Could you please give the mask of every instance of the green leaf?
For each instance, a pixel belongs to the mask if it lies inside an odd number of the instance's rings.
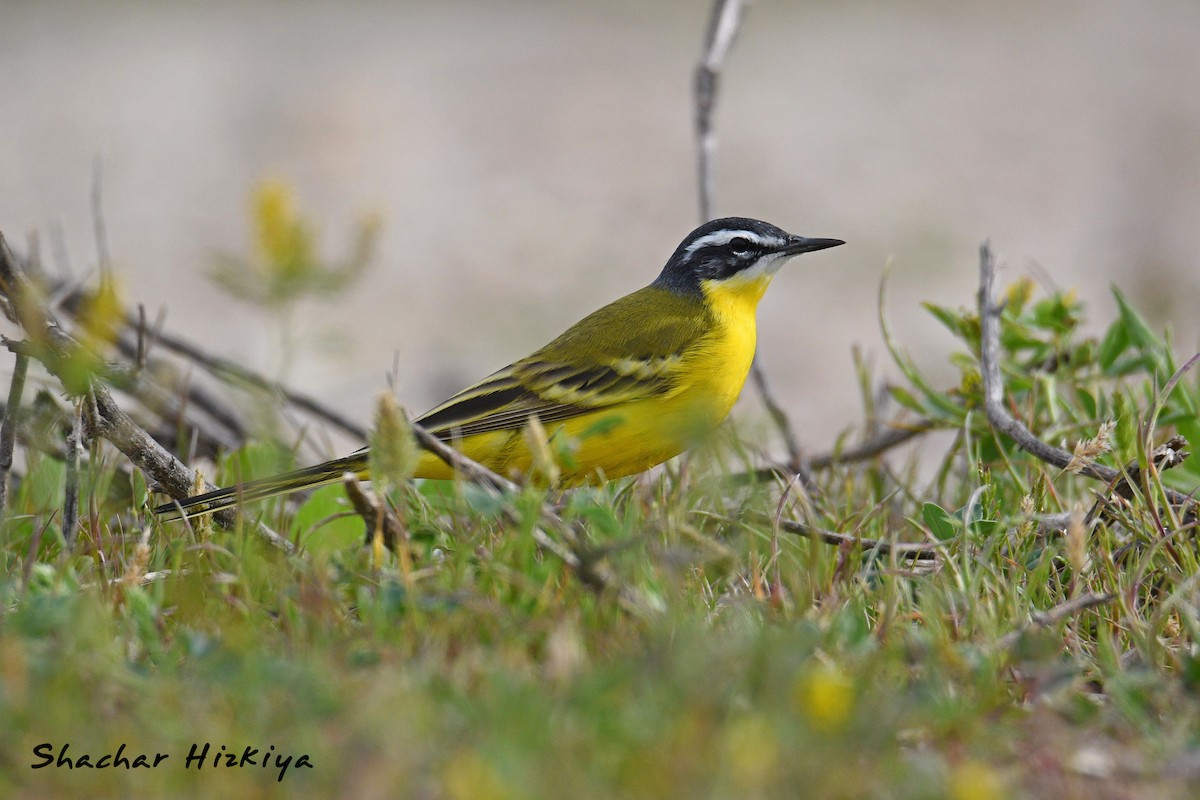
[[[1086,419],[1097,419],[1098,410],[1096,398],[1089,392],[1083,389],[1076,390],[1076,397],[1083,409]]]
[[[925,410],[924,404],[919,401],[912,393],[902,387],[894,386],[889,386],[889,392],[895,401],[902,406],[917,413],[924,414]]]
[[[1118,391],[1113,395],[1113,415],[1117,423],[1114,436],[1115,450],[1121,461],[1126,462],[1133,459],[1136,454],[1135,445],[1137,437],[1137,423],[1136,404],[1129,399],[1124,392]]]
[[[1060,334],[1071,332],[1078,323],[1077,303],[1061,293],[1056,294],[1039,301],[1033,306],[1032,313],[1034,324],[1041,329]]]
[[[947,540],[953,538],[957,535],[960,524],[959,519],[936,504],[931,502],[925,502],[922,507],[922,519],[927,528],[940,540]]]
[[[960,337],[963,335],[963,313],[931,302],[922,302],[920,305],[953,334]]]
[[[1109,373],[1116,362],[1129,345],[1129,337],[1123,321],[1118,317],[1109,327],[1100,345],[1098,361],[1104,373]]]
[[[1114,287],[1112,291],[1118,306],[1119,315],[1129,341],[1142,355],[1146,369],[1153,370],[1158,376],[1165,376],[1173,372],[1169,350],[1164,340],[1153,331],[1148,324],[1127,301],[1122,293]]]

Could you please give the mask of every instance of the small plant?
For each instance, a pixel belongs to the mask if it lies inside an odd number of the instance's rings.
[[[227,253],[218,253],[210,275],[214,282],[233,298],[258,306],[274,316],[279,330],[285,366],[292,348],[292,314],[296,304],[306,298],[314,299],[329,298],[342,292],[361,276],[373,258],[381,223],[377,215],[367,215],[358,223],[351,252],[340,260],[329,262],[320,256],[315,224],[299,213],[294,192],[287,184],[277,180],[263,180],[254,190],[250,209],[253,237],[253,251],[247,258]]]

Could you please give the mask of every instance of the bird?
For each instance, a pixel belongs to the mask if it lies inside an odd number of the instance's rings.
[[[729,413],[747,378],[756,349],[756,309],[773,277],[784,263],[794,256],[845,244],[844,240],[793,235],[770,223],[743,217],[710,220],[685,236],[651,284],[598,309],[531,354],[491,374],[413,420],[471,459],[504,476],[528,472],[535,458],[526,431],[534,416],[551,436],[559,431],[578,443],[570,464],[563,465],[559,485],[564,488],[637,474],[680,454],[718,426]],[[317,465],[160,505],[153,512],[168,518],[211,513],[247,502],[339,481],[346,472],[369,478],[369,451],[365,449]],[[430,451],[422,451],[413,478],[452,479],[455,470]]]

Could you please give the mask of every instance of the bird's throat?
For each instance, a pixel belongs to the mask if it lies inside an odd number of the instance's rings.
[[[753,275],[736,275],[720,281],[704,281],[700,287],[712,312],[718,318],[728,323],[736,323],[748,319],[752,326],[757,307],[771,281],[772,275],[760,273]]]

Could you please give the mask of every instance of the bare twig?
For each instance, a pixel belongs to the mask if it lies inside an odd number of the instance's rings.
[[[136,395],[143,403],[166,419],[176,423],[183,418],[184,405],[179,396],[186,398],[186,403],[199,409],[226,431],[215,431],[205,426],[202,434],[225,446],[241,444],[248,433],[239,413],[194,382],[187,382],[186,388],[158,386],[156,380],[174,372],[160,359],[151,359],[148,355],[150,347],[165,335],[161,330],[161,316],[153,331],[147,331],[140,305],[139,315],[126,314],[123,327],[115,342],[117,350],[132,362],[131,368],[124,371],[118,383],[122,389]],[[74,287],[60,298],[59,305],[71,317],[78,319],[83,309],[86,294],[80,287]],[[169,384],[184,384],[181,379],[165,381]]]
[[[814,469],[821,469],[843,464],[859,462],[872,459],[925,433],[934,430],[937,426],[932,420],[920,419],[910,422],[896,422],[873,437],[857,445],[839,450],[815,456],[809,459],[809,466]]]
[[[417,423],[411,423],[413,433],[419,444],[430,451],[464,477],[495,492],[511,493],[520,489],[516,484],[466,456],[441,440]]]
[[[239,384],[263,391],[275,396],[359,440],[367,439],[367,431],[365,427],[312,397],[263,376],[233,361],[208,352],[198,345],[168,331],[162,330],[159,324],[150,337],[152,343],[194,364],[226,383]],[[239,415],[219,400],[193,383],[185,388],[188,400],[225,427],[240,440],[246,436],[246,431]],[[127,357],[140,364],[144,351],[144,324],[140,317],[126,313],[123,332],[117,342],[117,347]],[[73,317],[79,314],[85,294],[77,288],[63,298],[62,305]],[[159,372],[159,365],[151,360],[149,372]]]
[[[815,485],[809,473],[809,466],[804,457],[787,415],[774,399],[762,369],[751,369],[751,376],[770,416],[780,433],[788,453],[788,466],[793,473],[798,475],[807,489]]]
[[[158,378],[171,373],[160,360],[152,360],[149,372],[145,369],[147,355],[144,318],[139,305],[139,315],[125,314],[125,328],[119,332],[116,342],[117,350],[132,360],[131,364],[107,363],[98,368],[104,381],[135,398],[145,409],[159,418],[162,424],[151,430],[156,440],[169,444],[178,438],[181,423],[185,422],[199,434],[199,442],[205,452],[214,454],[221,448],[232,448],[245,442],[246,430],[237,412],[199,385],[191,384],[183,391],[163,385]],[[39,273],[36,263],[26,263],[23,268],[32,281],[48,287],[47,313],[53,315],[59,308],[77,322],[86,306],[87,293],[81,287],[61,278],[55,278]],[[201,420],[188,410],[193,407],[208,417]],[[161,317],[155,326],[161,326]]]
[[[137,309],[136,344],[134,355],[134,366],[135,374],[142,375],[147,367],[147,335],[146,316],[144,304],[138,302]]]
[[[1024,635],[1031,630],[1045,628],[1071,617],[1089,608],[1105,605],[1113,601],[1117,595],[1111,593],[1101,594],[1090,593],[1073,598],[1058,605],[1045,612],[1034,611],[1031,615],[1031,620],[1027,625],[1007,633],[995,641],[994,648],[998,650],[1006,650],[1017,644]]]
[[[15,355],[15,362],[2,424],[0,424],[0,520],[6,515],[8,498],[9,478],[13,462],[16,434],[17,420],[27,374],[29,359],[27,355],[19,353]]]
[[[157,344],[195,363],[216,376],[228,381],[243,383],[282,398],[290,404],[307,412],[359,440],[366,440],[368,432],[365,427],[308,395],[294,390],[278,382],[266,378],[234,362],[207,352],[198,346],[163,330],[156,339]]]
[[[713,184],[711,161],[715,145],[715,135],[712,124],[712,115],[716,103],[720,68],[733,43],[740,25],[742,6],[741,0],[715,0],[706,35],[701,59],[695,70],[694,79],[695,125],[698,147],[697,169],[698,173],[699,203],[701,223],[713,218],[712,200]]]
[[[1108,489],[1104,494],[1099,496],[1087,514],[1086,519],[1089,524],[1103,513],[1111,512],[1113,507],[1111,498],[1118,497],[1127,500],[1132,499],[1136,487],[1141,487],[1143,478],[1142,469],[1136,460],[1132,460],[1122,470],[1120,476]],[[1188,444],[1182,436],[1174,436],[1155,449],[1150,455],[1150,461],[1155,471],[1166,471],[1181,464],[1190,454],[1183,448]]]
[[[978,307],[981,324],[980,357],[986,415],[993,428],[998,432],[1009,437],[1022,449],[1044,462],[1063,469],[1073,464],[1072,453],[1044,442],[1036,437],[1028,428],[1009,413],[1004,401],[1004,385],[999,361],[1001,316],[1003,308],[994,300],[995,260],[989,243],[985,241],[980,248],[980,286],[978,296]],[[1121,471],[1091,462],[1078,465],[1080,474],[1109,483],[1111,491],[1123,479]],[[1164,493],[1171,503],[1183,507],[1191,506],[1195,501],[1188,496],[1163,486]]]
[[[938,427],[932,420],[921,419],[910,422],[895,421],[876,435],[860,444],[819,454],[807,459],[807,465],[810,470],[824,469],[835,466],[866,461],[882,455],[889,450],[904,444],[921,435]],[[770,466],[737,474],[732,477],[739,481],[756,481],[769,480],[775,477],[791,478],[793,474],[778,466]]]
[[[343,477],[343,486],[352,505],[366,525],[367,543],[370,544],[376,531],[380,533],[384,546],[395,553],[399,544],[407,538],[406,530],[402,522],[378,495],[365,489],[355,473],[346,473]]]
[[[831,545],[846,545],[859,546],[865,551],[871,551],[883,554],[894,554],[900,557],[918,560],[935,560],[939,558],[940,545],[929,542],[890,542],[859,537],[814,527],[802,522],[791,520],[780,520],[778,524],[781,530],[819,540]]]
[[[62,529],[67,551],[73,549],[78,526],[80,453],[83,440],[83,404],[86,398],[78,398],[75,403],[72,425],[66,440],[66,456],[64,475],[64,491]]]
[[[978,302],[981,325],[980,359],[983,382],[986,415],[993,428],[1012,439],[1022,448],[1040,460],[1064,470],[1072,462],[1072,454],[1063,449],[1047,444],[1036,437],[1026,426],[1011,415],[1004,404],[1004,385],[999,362],[1001,306],[994,301],[995,260],[988,241],[980,246],[980,283]],[[1080,473],[1102,481],[1113,481],[1120,475],[1115,469],[1088,462],[1080,467]]]

